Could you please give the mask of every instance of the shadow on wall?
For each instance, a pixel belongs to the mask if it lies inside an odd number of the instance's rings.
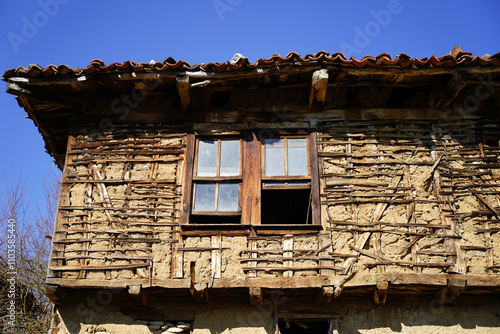
[[[375,332],[416,333],[500,333],[500,301],[497,296],[487,296],[478,297],[460,296],[455,305],[441,306],[435,298],[429,302],[429,298],[405,297],[388,296],[387,305],[379,306],[363,307],[361,303],[351,304],[352,307],[347,306],[340,322],[341,333],[370,333]],[[364,305],[368,304],[364,299]]]
[[[58,313],[59,333],[140,334],[175,333],[187,333],[208,334],[231,333],[274,334],[273,303],[263,303],[258,307],[249,307],[248,298],[243,297],[225,298],[215,298],[206,304],[194,304],[188,295],[181,298],[164,296],[151,298],[148,306],[142,306],[139,301],[135,301],[125,294],[119,292],[115,294],[104,290],[96,294],[90,293],[85,296],[71,296],[72,303],[57,307]]]
[[[99,304],[91,293],[86,296],[74,296],[72,304],[59,307],[61,333],[121,333],[140,334],[161,333],[172,327],[178,328],[172,333],[217,334],[274,334],[273,303],[268,299],[264,299],[264,303],[253,307],[248,305],[248,299],[243,297],[227,298],[213,298],[209,303],[195,305],[187,298],[162,297],[150,299],[150,306],[142,306],[124,295],[114,296],[112,302],[105,305]],[[500,333],[500,301],[497,296],[460,296],[453,306],[442,306],[430,296],[418,297],[404,297],[390,295],[385,306],[375,306],[369,297],[340,296],[326,306],[313,306],[311,296],[281,298],[278,303],[279,313],[330,314],[339,316],[340,333],[424,333]],[[307,329],[290,326],[291,329],[296,328],[296,333],[311,333]],[[323,334],[317,330],[314,334]]]

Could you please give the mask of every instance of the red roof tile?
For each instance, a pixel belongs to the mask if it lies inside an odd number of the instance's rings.
[[[44,78],[53,77],[67,77],[100,73],[153,72],[171,72],[194,71],[217,72],[242,71],[259,67],[284,66],[324,65],[358,68],[383,68],[388,67],[405,69],[465,67],[482,66],[500,66],[500,53],[489,55],[473,57],[471,53],[465,52],[455,47],[450,54],[440,57],[434,55],[429,58],[412,58],[403,53],[392,59],[388,53],[382,53],[375,57],[366,55],[359,60],[352,57],[347,60],[344,54],[337,52],[330,54],[325,51],[320,51],[315,54],[308,54],[302,58],[297,52],[290,52],[284,57],[278,54],[273,54],[268,59],[260,58],[254,64],[250,63],[247,57],[242,57],[235,63],[213,63],[197,64],[192,66],[187,62],[180,60],[176,61],[170,57],[162,62],[144,63],[137,63],[129,61],[107,65],[101,60],[97,59],[91,61],[89,65],[85,68],[78,67],[73,69],[65,65],[49,65],[44,68],[36,64],[31,64],[28,68],[22,67],[7,70],[3,75],[4,79],[12,77]]]

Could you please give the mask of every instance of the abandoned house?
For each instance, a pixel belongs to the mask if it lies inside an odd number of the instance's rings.
[[[456,47],[447,56],[417,59],[404,54],[392,58],[388,54],[346,59],[342,53],[328,53],[275,55],[252,63],[239,53],[225,63],[190,64],[169,58],[162,62],[136,63],[129,61],[107,65],[96,59],[85,68],[32,65],[6,71],[7,92],[14,95],[42,134],[47,150],[63,173],[47,278],[47,294],[55,305],[50,333],[193,333],[197,334],[382,333],[500,333],[500,54],[475,56]]]

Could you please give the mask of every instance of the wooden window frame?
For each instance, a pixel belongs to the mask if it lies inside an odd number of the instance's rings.
[[[191,215],[206,216],[241,216],[242,181],[243,180],[242,173],[242,160],[243,144],[241,138],[225,137],[209,137],[209,138],[201,136],[195,139],[195,154],[193,162],[192,192]],[[215,176],[197,176],[198,172],[198,159],[199,145],[200,141],[217,141],[216,174]],[[238,175],[228,176],[220,176],[221,162],[221,148],[223,140],[239,140],[239,160]],[[220,185],[226,182],[237,183],[238,185],[238,207],[236,211],[218,211],[218,204]],[[214,210],[208,211],[194,211],[196,195],[196,185],[205,183],[215,184],[216,190],[215,188]]]
[[[308,153],[307,160],[307,175],[288,175],[288,160],[287,143],[288,139],[301,138],[306,139],[306,144],[307,154],[310,150],[310,135],[308,134],[306,135],[285,135],[279,136],[273,139],[284,139],[284,175],[276,176],[265,176],[265,161],[266,157],[265,150],[265,143],[261,144],[261,169],[262,189],[281,189],[285,190],[290,189],[311,189],[311,177],[312,179],[311,170],[311,157]],[[269,182],[285,182],[283,183],[302,181],[308,181],[308,185],[289,185],[279,186],[265,185],[266,181]]]
[[[279,133],[276,138],[307,138],[308,176],[274,176],[266,177],[264,174],[265,144],[254,132],[251,133],[242,133],[238,136],[198,136],[194,134],[187,134],[187,145],[184,166],[183,191],[183,201],[181,217],[181,224],[186,225],[190,223],[190,217],[193,213],[194,201],[194,185],[198,182],[215,182],[234,181],[239,183],[239,213],[241,217],[240,226],[261,226],[261,201],[261,190],[275,187],[262,185],[266,181],[279,181],[283,180],[294,181],[308,180],[309,184],[296,186],[286,185],[284,189],[311,189],[311,222],[307,224],[287,224],[282,227],[303,229],[308,226],[315,227],[321,226],[321,212],[319,194],[319,173],[316,132],[306,132],[299,134]],[[225,139],[240,139],[240,175],[224,177],[219,176],[213,177],[195,176],[197,165],[197,153],[199,140],[223,140]],[[203,212],[199,211],[194,214],[201,214],[221,216],[234,214],[234,212],[215,211]],[[220,224],[222,228],[225,224]]]

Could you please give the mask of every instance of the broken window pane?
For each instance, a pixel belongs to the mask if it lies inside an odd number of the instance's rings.
[[[198,155],[197,172],[197,176],[216,176],[217,168],[217,155],[218,145],[217,141],[201,141],[200,139],[198,146]]]
[[[215,211],[215,195],[216,183],[199,183],[195,185],[195,196],[194,211]]]
[[[220,176],[235,176],[239,175],[240,163],[240,140],[221,140],[220,169]]]
[[[218,211],[238,211],[239,185],[238,183],[219,183],[218,202]]]
[[[284,139],[265,139],[265,176],[280,176],[284,175]]]
[[[304,138],[289,138],[287,141],[287,163],[288,175],[308,175],[307,156],[307,140]]]

